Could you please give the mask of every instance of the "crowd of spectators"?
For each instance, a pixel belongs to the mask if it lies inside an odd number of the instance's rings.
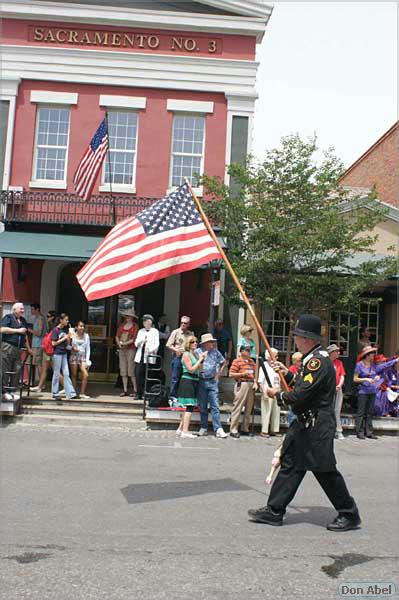
[[[236,353],[234,350],[233,336],[221,319],[216,319],[213,329],[208,322],[199,342],[191,329],[191,318],[185,314],[181,317],[179,327],[171,331],[165,314],[160,316],[157,323],[151,314],[143,314],[140,327],[138,316],[130,309],[124,309],[117,329],[115,339],[119,360],[119,368],[123,390],[121,396],[130,396],[141,399],[145,396],[146,371],[157,364],[159,354],[163,363],[171,359],[171,382],[169,394],[169,406],[183,412],[177,435],[184,437],[196,437],[190,432],[191,416],[194,410],[200,412],[200,425],[197,436],[208,435],[208,411],[211,416],[213,432],[219,438],[228,437],[221,424],[219,404],[219,380],[224,372],[234,381],[234,397],[230,420],[230,436],[235,439],[250,434],[250,421],[253,417],[256,393],[260,394],[261,429],[260,437],[280,436],[280,411],[275,398],[281,384],[279,372],[286,372],[287,368],[279,359],[279,351],[273,347],[264,356],[259,355],[254,337],[254,328],[248,324],[242,325]],[[23,356],[29,357],[36,381],[30,381],[31,391],[40,393],[45,390],[50,368],[52,369],[51,392],[54,400],[62,404],[62,397],[90,399],[87,393],[90,365],[90,338],[84,322],[80,320],[71,328],[67,314],[63,313],[58,316],[52,309],[44,316],[38,303],[30,304],[30,323],[26,322],[24,304],[17,301],[1,321],[2,377],[3,399],[19,398]],[[353,378],[352,398],[354,399],[356,437],[375,439],[372,426],[372,416],[399,416],[399,377],[397,356],[389,359],[370,343],[370,330],[363,328],[359,337],[358,355]],[[326,347],[336,372],[335,413],[336,419],[336,439],[344,439],[341,418],[346,374],[338,345],[332,344]],[[288,370],[296,376],[301,372],[302,354],[294,351]],[[296,417],[288,411],[288,425]]]

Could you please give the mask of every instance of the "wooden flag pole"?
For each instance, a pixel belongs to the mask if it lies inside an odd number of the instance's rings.
[[[204,211],[200,202],[196,196],[187,178],[184,179],[189,188],[201,217],[223,260],[234,281],[235,284],[252,317],[256,326],[258,333],[271,357],[271,348],[259,321],[241,284],[236,275],[232,266],[220,244],[214,231]],[[289,389],[283,374],[279,369],[278,374],[281,380],[282,387],[286,392]]]

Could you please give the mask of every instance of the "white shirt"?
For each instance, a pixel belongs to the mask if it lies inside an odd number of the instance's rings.
[[[264,365],[267,373],[272,386],[280,390],[280,378],[278,374],[271,366],[266,360],[264,363]],[[258,383],[263,387],[269,388],[270,387],[266,379],[263,371],[261,367],[259,369]]]
[[[149,331],[144,328],[141,328],[138,333],[136,338],[135,343],[137,349],[135,357],[135,363],[140,363],[142,356],[143,346],[145,343],[144,358],[145,363],[155,364],[155,358],[150,357],[148,360],[148,354],[157,354],[159,346],[159,332],[156,328],[152,327]]]

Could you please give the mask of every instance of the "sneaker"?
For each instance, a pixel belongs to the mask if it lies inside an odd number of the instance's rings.
[[[3,401],[12,401],[13,399],[13,398],[12,394],[5,392],[7,393],[3,393]]]
[[[218,428],[215,434],[216,437],[219,438],[227,438],[228,436],[229,435],[225,432],[224,432],[223,428]]]
[[[66,397],[66,393],[64,389],[63,389],[59,391],[58,394],[60,396]]]
[[[180,437],[182,434],[182,430],[180,426],[176,431],[175,433],[176,437]]]
[[[84,394],[80,394],[80,399],[89,399],[92,398],[88,395]]]
[[[201,429],[199,430],[197,435],[201,437],[207,436],[208,434],[208,433],[207,429],[203,428],[199,428]]]
[[[36,387],[31,387],[30,390],[32,392],[36,392],[40,393],[44,390],[39,386],[34,386]]]
[[[341,440],[345,439],[343,434],[341,433],[336,433],[335,435],[335,439],[340,440]]]
[[[182,432],[181,434],[181,438],[188,438],[192,439],[197,437],[197,436],[189,432]]]
[[[69,398],[66,399],[70,400],[74,400],[80,398],[76,395],[74,395]]]
[[[19,392],[13,392],[11,395],[13,400],[16,401],[20,400],[21,397]]]

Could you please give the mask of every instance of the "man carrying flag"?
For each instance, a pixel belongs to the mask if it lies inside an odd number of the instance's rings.
[[[97,176],[100,170],[109,147],[109,141],[107,119],[104,118],[94,135],[76,170],[73,181],[76,193],[86,201],[90,198]]]

